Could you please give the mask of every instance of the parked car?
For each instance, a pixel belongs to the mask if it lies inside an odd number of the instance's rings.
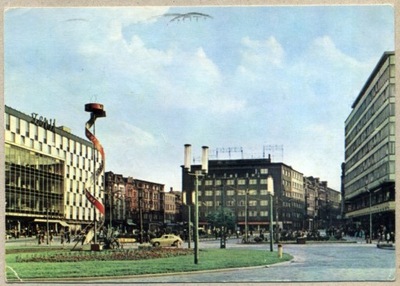
[[[168,247],[173,246],[177,247],[181,247],[183,244],[183,243],[182,239],[178,236],[171,234],[165,234],[167,235],[163,235],[159,238],[154,238],[150,240],[150,244],[154,246],[155,247],[159,246]]]

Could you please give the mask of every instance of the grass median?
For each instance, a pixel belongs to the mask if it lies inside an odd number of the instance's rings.
[[[64,280],[80,278],[124,276],[183,272],[200,271],[244,267],[269,265],[290,260],[293,257],[288,254],[284,253],[282,258],[279,258],[277,252],[271,252],[266,250],[236,249],[199,249],[198,265],[194,264],[193,252],[184,255],[161,258],[144,259],[136,260],[107,260],[106,256],[108,251],[76,253],[65,249],[44,249],[26,248],[19,251],[6,251],[6,273],[7,281],[11,282],[16,281],[37,281],[49,279],[57,279]],[[43,262],[48,255],[63,256],[70,256],[77,255],[73,262]],[[27,258],[38,258],[38,262],[25,262]],[[104,260],[100,259],[102,255]],[[86,257],[81,259],[78,257]]]

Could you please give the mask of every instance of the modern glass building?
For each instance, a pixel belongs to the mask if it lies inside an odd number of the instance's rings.
[[[6,211],[6,231],[12,234],[33,235],[39,230],[44,228],[49,224],[50,230],[58,231],[63,227],[68,227],[73,232],[80,229],[94,220],[94,208],[86,198],[84,190],[85,182],[93,175],[94,165],[92,143],[70,133],[68,127],[55,127],[55,119],[47,119],[34,113],[27,115],[5,105],[5,189]],[[100,179],[96,180],[95,196],[102,199],[103,195],[101,191],[103,183],[103,174]],[[96,154],[96,169],[101,157]]]
[[[369,231],[370,214],[372,217],[372,229],[374,236],[379,228],[383,227],[388,231],[394,231],[395,223],[395,57],[394,52],[385,52],[374,69],[352,106],[352,110],[345,123],[345,170],[344,175],[345,212],[346,218],[365,230]]]

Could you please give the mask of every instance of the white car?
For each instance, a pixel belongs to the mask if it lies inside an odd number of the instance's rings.
[[[168,247],[174,246],[176,247],[180,247],[184,244],[183,243],[182,239],[178,236],[171,234],[165,234],[167,235],[163,235],[159,238],[155,238],[150,240],[151,245],[152,245],[155,247],[161,246]]]

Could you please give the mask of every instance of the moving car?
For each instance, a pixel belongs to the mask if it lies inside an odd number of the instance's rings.
[[[163,235],[159,238],[154,238],[150,240],[151,245],[152,245],[155,247],[159,246],[168,247],[173,246],[177,247],[181,247],[183,244],[183,243],[182,239],[178,236],[171,234],[165,234],[167,235]]]

